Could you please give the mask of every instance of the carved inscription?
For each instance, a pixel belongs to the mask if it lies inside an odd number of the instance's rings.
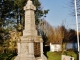
[[[41,53],[40,48],[40,42],[35,42],[34,45],[34,53],[35,57],[40,57],[40,51]]]
[[[27,15],[26,18],[27,21],[25,22],[28,24],[30,24],[30,18],[31,20],[30,15]]]

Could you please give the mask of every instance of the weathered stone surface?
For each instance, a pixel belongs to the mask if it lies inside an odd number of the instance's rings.
[[[37,34],[37,31],[35,25],[35,17],[34,10],[36,10],[36,7],[33,5],[31,0],[28,0],[27,4],[26,5],[25,7],[24,5],[25,15],[25,28],[23,32],[23,36],[20,37],[20,39],[17,44],[18,46],[18,54],[16,58],[13,60],[47,60],[47,59],[43,54],[43,41],[40,35],[39,37]]]

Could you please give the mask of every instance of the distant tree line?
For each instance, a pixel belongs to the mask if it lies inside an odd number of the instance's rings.
[[[56,44],[54,43],[58,44],[56,43],[60,44],[68,42],[77,42],[77,35],[75,30],[73,29],[68,29],[64,26],[66,25],[63,25],[56,27],[51,26],[45,19],[42,19],[41,23],[39,25],[39,29],[45,33],[42,33],[41,31],[42,36],[44,40],[45,42],[46,40],[45,44],[49,44],[50,42]],[[80,34],[79,33],[79,35],[80,35]]]

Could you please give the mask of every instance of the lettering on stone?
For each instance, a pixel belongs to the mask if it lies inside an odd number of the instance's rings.
[[[30,18],[31,20],[30,15],[28,15],[26,16],[27,20],[27,22],[26,20],[27,24],[30,24]]]
[[[41,55],[40,51],[41,53],[40,48],[40,42],[35,42],[34,45],[34,56],[36,57],[40,57],[40,53]]]

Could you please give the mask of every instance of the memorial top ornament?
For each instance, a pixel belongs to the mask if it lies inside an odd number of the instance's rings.
[[[33,9],[31,10],[36,10],[36,7],[33,5],[31,0],[28,0],[28,1],[25,7],[24,6],[24,10]]]

